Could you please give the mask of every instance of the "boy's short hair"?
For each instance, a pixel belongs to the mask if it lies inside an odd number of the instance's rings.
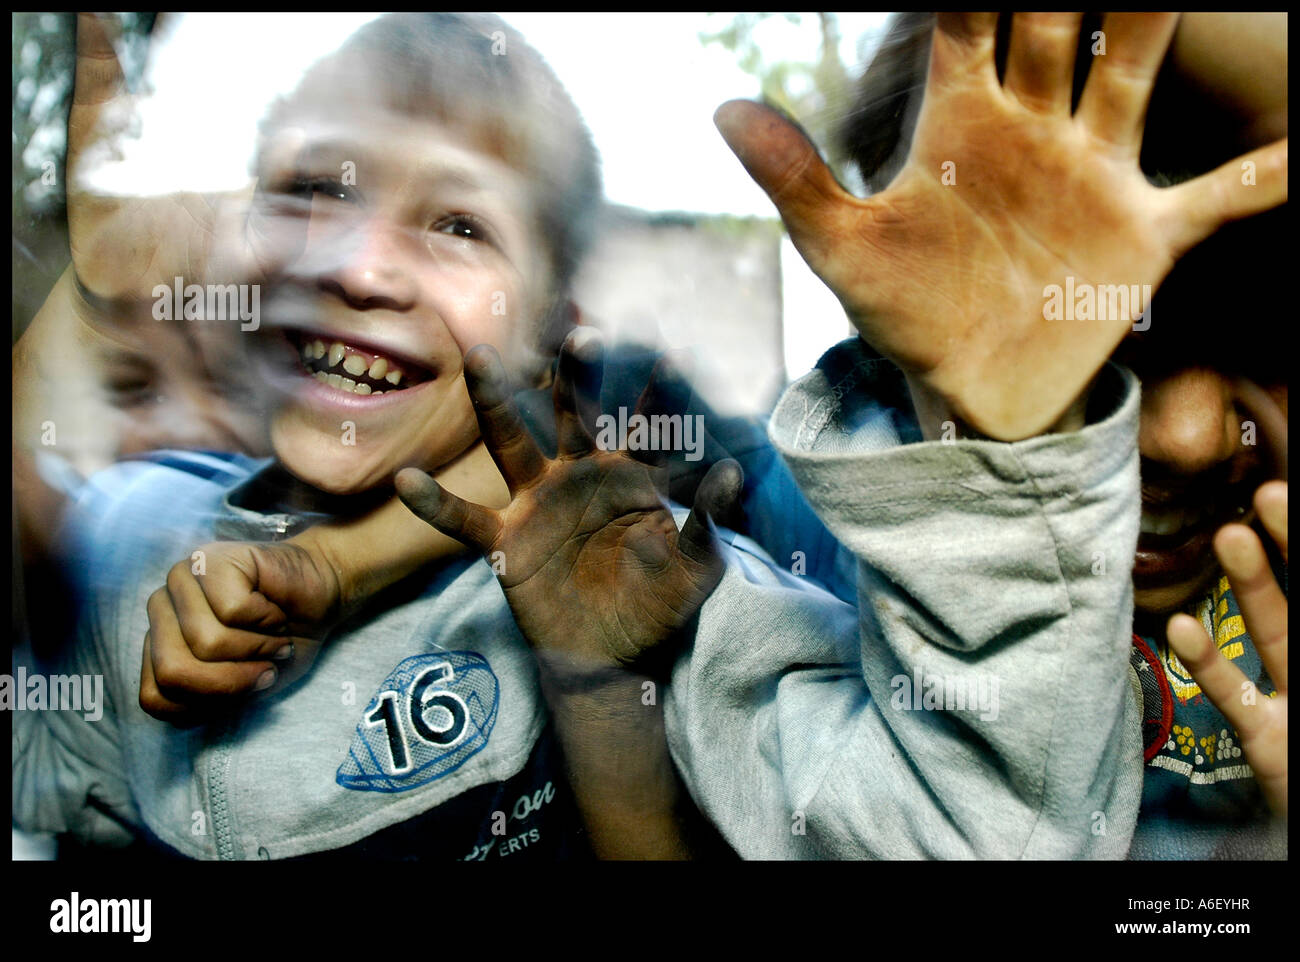
[[[286,122],[297,100],[315,89],[328,89],[333,100],[352,98],[381,103],[395,111],[417,117],[430,117],[465,132],[478,146],[498,156],[527,176],[537,205],[537,230],[550,255],[554,297],[561,302],[591,241],[603,199],[599,157],[586,123],[551,68],[517,31],[496,16],[486,14],[400,13],[383,16],[362,26],[336,52],[314,64],[290,96],[278,100],[261,123],[262,140]],[[544,329],[554,318],[540,318]]]

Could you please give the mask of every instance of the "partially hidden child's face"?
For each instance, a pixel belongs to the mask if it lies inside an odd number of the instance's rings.
[[[349,107],[334,103],[317,113],[303,110],[273,141],[260,170],[258,196],[249,220],[249,237],[269,282],[263,306],[268,379],[285,392],[271,423],[271,442],[281,463],[304,482],[334,494],[353,494],[386,484],[401,467],[437,468],[469,448],[479,433],[463,377],[463,354],[476,344],[492,344],[516,377],[526,365],[530,331],[550,295],[549,261],[537,234],[534,202],[524,175],[457,128],[372,105]]]
[[[1285,433],[1287,398],[1286,385],[1251,385],[1251,392],[1243,397],[1238,379],[1207,366],[1186,368],[1144,380],[1139,445],[1143,465],[1141,530],[1134,572],[1135,606],[1145,612],[1166,613],[1183,607],[1214,581],[1220,570],[1212,549],[1213,534],[1226,522],[1253,520],[1252,497],[1259,485],[1276,475],[1274,455],[1286,439],[1274,437],[1278,423]]]
[[[1139,439],[1142,491],[1141,527],[1133,575],[1135,607],[1141,612],[1163,614],[1187,607],[1222,575],[1212,547],[1214,533],[1229,521],[1254,522],[1253,495],[1263,482],[1285,475],[1288,389],[1275,364],[1280,318],[1264,304],[1248,298],[1252,288],[1259,286],[1248,262],[1238,263],[1218,255],[1226,246],[1207,249],[1176,269],[1156,297],[1150,332],[1129,338],[1117,356],[1136,372],[1142,387]],[[1256,225],[1243,224],[1240,236],[1262,243],[1273,239]]]

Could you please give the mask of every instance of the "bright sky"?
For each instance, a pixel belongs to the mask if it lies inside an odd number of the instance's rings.
[[[730,98],[754,98],[760,93],[758,81],[738,68],[736,55],[717,44],[703,45],[697,37],[702,32],[716,32],[728,23],[729,15],[668,13],[662,14],[518,14],[505,17],[546,57],[572,95],[592,129],[605,164],[607,194],[612,201],[648,209],[773,216],[772,205],[745,174],[712,125],[713,109]],[[780,19],[764,22],[755,34],[767,60],[813,60],[821,38],[813,18],[805,18],[801,28]],[[841,55],[849,64],[857,63],[856,37],[882,24],[886,14],[841,15]]]
[[[772,217],[771,205],[740,168],[712,125],[712,111],[726,99],[757,96],[759,82],[738,68],[735,55],[716,44],[703,46],[698,33],[718,30],[729,21],[725,14],[583,14],[515,14],[505,17],[547,58],[587,119],[603,158],[608,196],[612,202],[649,209]],[[288,92],[311,60],[337,45],[374,14],[259,14],[197,13],[180,16],[172,25],[170,41],[159,45],[149,74],[155,93],[144,107],[145,160],[150,190],[170,189],[181,172],[187,187],[242,182],[247,161],[227,149],[213,150],[215,137],[222,148],[252,144],[256,122],[272,92]],[[767,60],[812,58],[820,40],[812,17],[797,27],[777,18],[764,23],[756,34]],[[856,64],[858,38],[879,28],[886,14],[841,14],[841,57]],[[179,124],[189,136],[174,136]]]
[[[727,99],[756,97],[759,81],[741,70],[733,53],[716,44],[702,45],[698,34],[720,30],[728,15],[684,14],[583,14],[515,14],[505,16],[552,65],[588,122],[602,156],[607,196],[613,202],[650,210],[774,217],[773,206],[743,171],[712,125],[713,110]],[[257,122],[273,93],[289,92],[309,62],[337,46],[373,14],[262,14],[194,13],[173,19],[168,42],[157,45],[148,78],[155,93],[141,106],[143,138],[127,146],[129,162],[110,168],[100,187],[132,194],[230,188],[244,183],[249,161],[240,149],[252,149]],[[821,351],[847,332],[843,315],[834,299],[807,270],[787,243],[782,259],[787,321],[786,368],[794,373],[807,370]],[[778,17],[762,24],[755,34],[766,60],[811,60],[821,39],[813,16],[797,27]],[[839,14],[842,59],[856,66],[888,15]]]

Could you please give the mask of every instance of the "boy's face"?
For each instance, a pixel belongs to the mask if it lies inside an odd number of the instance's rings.
[[[463,452],[479,433],[463,379],[462,355],[478,343],[492,344],[517,377],[527,361],[528,331],[550,297],[549,263],[537,233],[533,201],[524,175],[457,129],[432,120],[394,113],[377,104],[341,104],[335,100],[316,112],[308,103],[273,141],[259,174],[258,196],[249,220],[250,241],[270,282],[263,298],[266,377],[285,393],[272,418],[271,441],[279,461],[302,481],[335,494],[355,494],[388,482],[401,467],[437,468]]]
[[[1142,518],[1134,573],[1135,607],[1142,612],[1161,615],[1184,607],[1216,580],[1220,571],[1212,546],[1214,533],[1227,522],[1253,522],[1253,495],[1262,483],[1285,473],[1288,387],[1275,371],[1280,320],[1275,306],[1259,294],[1275,263],[1263,263],[1265,250],[1279,251],[1277,231],[1284,225],[1275,215],[1243,221],[1190,253],[1163,284],[1153,303],[1151,330],[1127,339],[1116,356],[1139,376],[1142,387],[1139,445],[1141,458]]]
[[[1142,378],[1142,404],[1138,443],[1142,459],[1142,522],[1134,571],[1135,607],[1150,613],[1168,613],[1189,603],[1216,578],[1220,568],[1212,550],[1213,535],[1224,523],[1253,520],[1252,501],[1254,491],[1274,474],[1272,464],[1276,446],[1286,441],[1269,437],[1264,418],[1254,409],[1261,401],[1272,402],[1285,425],[1287,385],[1262,386],[1263,396],[1249,406],[1236,387],[1236,378],[1206,366],[1183,369]]]
[[[112,410],[96,409],[96,420],[102,425],[98,433],[111,435],[109,454],[111,458],[170,448],[237,451],[260,457],[266,453],[266,425],[255,409],[244,403],[251,385],[239,365],[226,331],[213,325],[183,320],[160,322],[151,317],[117,315],[113,324],[87,328],[81,343],[91,347],[102,394],[96,400]]]

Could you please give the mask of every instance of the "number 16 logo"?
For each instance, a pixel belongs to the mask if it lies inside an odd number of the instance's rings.
[[[464,736],[467,730],[468,708],[460,694],[433,686],[450,684],[455,678],[451,665],[440,661],[417,674],[408,687],[404,698],[401,692],[390,690],[382,692],[375,708],[363,718],[367,726],[384,728],[387,735],[392,774],[399,775],[409,772],[412,766],[406,731],[402,721],[401,703],[405,702],[407,718],[416,737],[432,745],[445,749],[453,748]]]
[[[498,679],[484,656],[474,651],[441,651],[410,656],[402,660],[377,687],[358,720],[348,752],[336,774],[336,783],[347,789],[361,791],[398,792],[410,791],[457,770],[486,746],[497,719],[501,693]]]

